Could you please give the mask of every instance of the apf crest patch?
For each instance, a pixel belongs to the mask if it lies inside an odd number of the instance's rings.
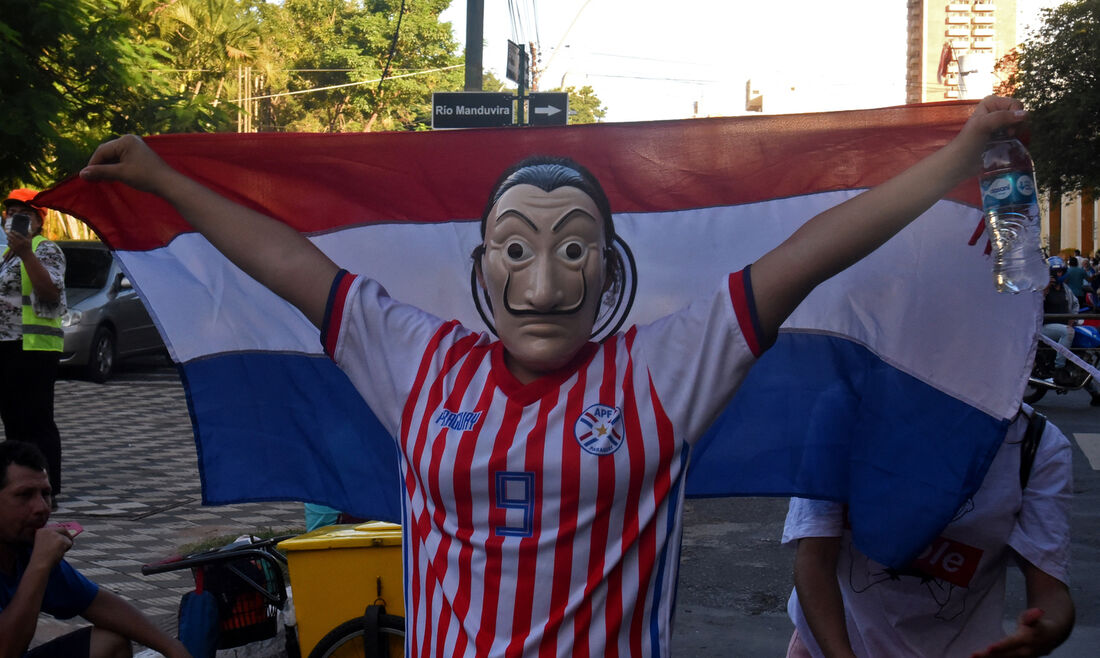
[[[615,452],[623,444],[622,414],[621,410],[601,404],[594,404],[589,407],[580,415],[575,424],[575,436],[581,448],[588,453],[596,455],[607,455]]]

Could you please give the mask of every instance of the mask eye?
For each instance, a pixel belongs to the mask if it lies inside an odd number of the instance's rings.
[[[505,245],[504,251],[509,261],[517,263],[523,262],[533,257],[533,251],[529,245],[522,241],[518,240],[512,240]]]
[[[559,257],[565,261],[571,263],[576,263],[582,260],[588,252],[588,245],[578,240],[571,240],[559,246],[557,252]]]

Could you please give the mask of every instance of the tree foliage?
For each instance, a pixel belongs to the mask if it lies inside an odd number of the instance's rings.
[[[250,66],[262,60],[263,47],[262,28],[257,7],[245,0],[128,0],[127,9],[139,40],[160,50],[164,56],[156,75],[167,82],[180,97],[192,104],[232,110],[226,106],[239,96],[238,77],[242,66]],[[190,126],[192,130],[229,130],[236,126],[231,110],[220,114],[212,125]]]
[[[96,143],[113,134],[138,130],[171,129],[182,114],[201,122],[212,115],[210,108],[190,107],[148,71],[161,67],[160,53],[155,45],[132,41],[132,24],[113,0],[7,0],[0,24],[0,112],[5,117],[2,126],[4,159],[0,162],[0,184],[9,188],[17,184],[45,186],[81,166]]]
[[[286,0],[280,4],[268,3],[263,6],[263,19],[270,42],[288,73],[283,91],[317,90],[313,92],[273,98],[263,124],[265,129],[281,130],[344,131],[422,129],[430,126],[431,92],[461,88],[462,73],[450,24],[439,22],[439,15],[451,0],[371,0],[356,2],[345,0]],[[272,86],[271,93],[281,91]]]
[[[573,125],[598,123],[606,114],[606,109],[591,86],[586,85],[578,89],[572,86],[552,91],[564,91],[568,93],[570,114],[569,123]]]
[[[1022,44],[1016,53],[1003,63],[1011,72],[1005,89],[1023,102],[1031,114],[1031,151],[1040,180],[1045,187],[1056,193],[1079,191],[1100,186],[1100,0],[1077,0],[1043,12],[1042,26]]]
[[[0,185],[48,185],[83,165],[94,146],[114,134],[252,130],[304,131],[426,130],[431,124],[431,93],[463,89],[462,59],[450,24],[438,19],[451,0],[61,0],[6,0],[0,27],[0,109],[3,113],[4,159],[0,163]],[[597,122],[606,112],[590,87],[570,89],[571,123]]]

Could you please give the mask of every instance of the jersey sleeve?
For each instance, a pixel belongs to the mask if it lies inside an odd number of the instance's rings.
[[[99,590],[99,586],[92,582],[63,560],[51,571],[41,610],[59,619],[68,619],[83,613],[93,601]]]
[[[377,281],[342,271],[334,279],[321,331],[321,341],[326,353],[346,373],[372,410],[393,437],[400,431],[400,415],[426,350],[442,329],[456,323],[447,323],[413,306],[394,301]],[[470,333],[459,327],[449,333],[449,338]]]
[[[1041,437],[1027,486],[1022,493],[1021,509],[1008,541],[1009,545],[1022,557],[1050,576],[1068,584],[1070,543],[1069,516],[1072,493],[1072,449],[1068,439],[1056,426],[1048,422]]]
[[[839,537],[843,534],[844,524],[844,509],[842,504],[838,502],[791,497],[781,541],[786,544],[808,537]]]
[[[677,434],[693,444],[725,407],[764,348],[760,343],[749,269],[730,275],[712,296],[699,300],[680,311],[638,328],[635,344],[643,351],[653,386],[665,411],[676,427]]]

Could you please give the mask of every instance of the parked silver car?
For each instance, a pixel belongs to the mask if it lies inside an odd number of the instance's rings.
[[[145,307],[122,270],[116,258],[102,243],[94,241],[57,241],[66,258],[65,283],[68,311],[63,318],[64,348],[60,365],[82,367],[87,377],[95,382],[104,382],[111,376],[119,359],[142,354],[156,353],[165,349],[163,342]]]

